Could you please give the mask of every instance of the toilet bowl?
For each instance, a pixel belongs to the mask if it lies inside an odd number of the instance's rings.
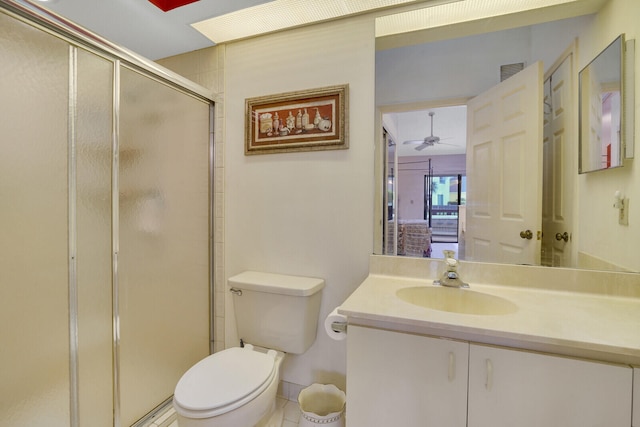
[[[261,352],[247,344],[244,348],[234,347],[214,354],[202,360],[192,367],[182,376],[175,389],[173,404],[177,414],[179,427],[253,427],[267,420],[275,408],[275,402],[279,379],[279,368],[285,354],[271,350]]]

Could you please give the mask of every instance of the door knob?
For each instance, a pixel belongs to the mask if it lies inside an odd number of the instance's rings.
[[[520,231],[520,236],[522,239],[526,239],[531,240],[533,236],[533,234],[531,230]]]
[[[566,242],[568,242],[569,238],[569,234],[566,232],[562,233],[556,233],[555,237],[557,241],[563,240]]]

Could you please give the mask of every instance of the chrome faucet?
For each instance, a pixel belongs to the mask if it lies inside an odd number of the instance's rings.
[[[451,250],[445,250],[444,252],[446,266],[446,270],[441,279],[433,281],[433,285],[460,288],[467,288],[470,286],[468,284],[463,282],[460,278],[457,271],[458,262],[455,258],[455,252]]]

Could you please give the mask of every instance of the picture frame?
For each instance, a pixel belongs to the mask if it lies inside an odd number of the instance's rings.
[[[245,155],[293,152],[348,149],[347,131],[348,127],[348,85],[332,86],[245,99],[246,112],[245,117]]]

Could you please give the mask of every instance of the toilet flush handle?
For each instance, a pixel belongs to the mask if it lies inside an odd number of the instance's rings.
[[[240,289],[234,288],[230,288],[230,292],[235,295],[238,296],[242,296],[242,290]]]

